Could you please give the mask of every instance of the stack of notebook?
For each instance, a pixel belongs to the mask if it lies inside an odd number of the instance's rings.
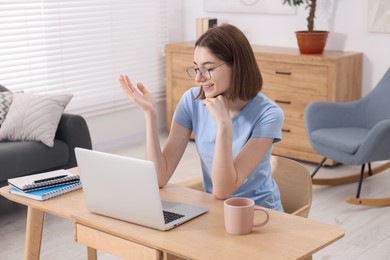
[[[10,193],[29,198],[37,200],[42,201],[67,193],[82,188],[81,183],[78,175],[71,173],[66,170],[59,170],[37,174],[26,176],[8,179],[8,183],[12,186],[9,191]]]

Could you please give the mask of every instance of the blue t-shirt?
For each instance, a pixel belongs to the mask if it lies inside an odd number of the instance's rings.
[[[174,113],[174,120],[181,125],[189,129],[193,130],[197,150],[200,157],[203,177],[204,191],[211,193],[213,189],[211,176],[212,172],[212,166],[216,137],[216,125],[207,107],[203,105],[201,100],[194,100],[201,88],[195,87],[185,92],[180,101]],[[250,138],[274,138],[274,143],[281,140],[281,129],[284,117],[281,108],[261,93],[259,92],[255,97],[251,99],[238,115],[232,118],[232,145],[233,159],[237,156],[240,151]],[[280,193],[278,188],[271,176],[271,171],[270,158],[273,144],[256,168],[247,178],[236,192],[231,197],[245,197],[253,199],[257,205],[277,210],[283,210],[280,199]]]

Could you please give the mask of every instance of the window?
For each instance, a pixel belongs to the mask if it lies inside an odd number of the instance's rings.
[[[117,80],[120,73],[127,73],[133,81],[142,81],[157,100],[165,97],[164,77],[165,71],[163,49],[167,39],[167,19],[166,0],[148,0],[138,1],[116,0],[75,0],[71,1],[47,0],[15,0],[0,4],[0,83],[13,91],[22,90],[26,92],[60,91],[73,93],[74,97],[68,106],[67,111],[83,114],[103,113],[130,106],[123,94]]]

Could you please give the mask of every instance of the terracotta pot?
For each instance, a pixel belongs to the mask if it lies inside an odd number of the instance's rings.
[[[329,32],[327,31],[315,31],[311,32],[307,31],[297,31],[296,34],[298,44],[300,52],[303,54],[320,54],[323,52]]]

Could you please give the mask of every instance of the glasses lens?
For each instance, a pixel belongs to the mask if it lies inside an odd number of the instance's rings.
[[[203,78],[207,79],[207,80],[211,78],[211,76],[209,70],[206,68],[203,67],[199,68],[199,70]]]
[[[208,69],[203,67],[198,68],[191,67],[187,68],[187,73],[191,79],[196,79],[197,73],[198,70],[199,72],[203,78],[207,79],[207,80],[211,78],[211,75]]]
[[[187,67],[187,74],[188,74],[190,78],[194,79],[196,78],[196,74],[197,74],[195,69],[193,67],[189,67],[188,69]]]

